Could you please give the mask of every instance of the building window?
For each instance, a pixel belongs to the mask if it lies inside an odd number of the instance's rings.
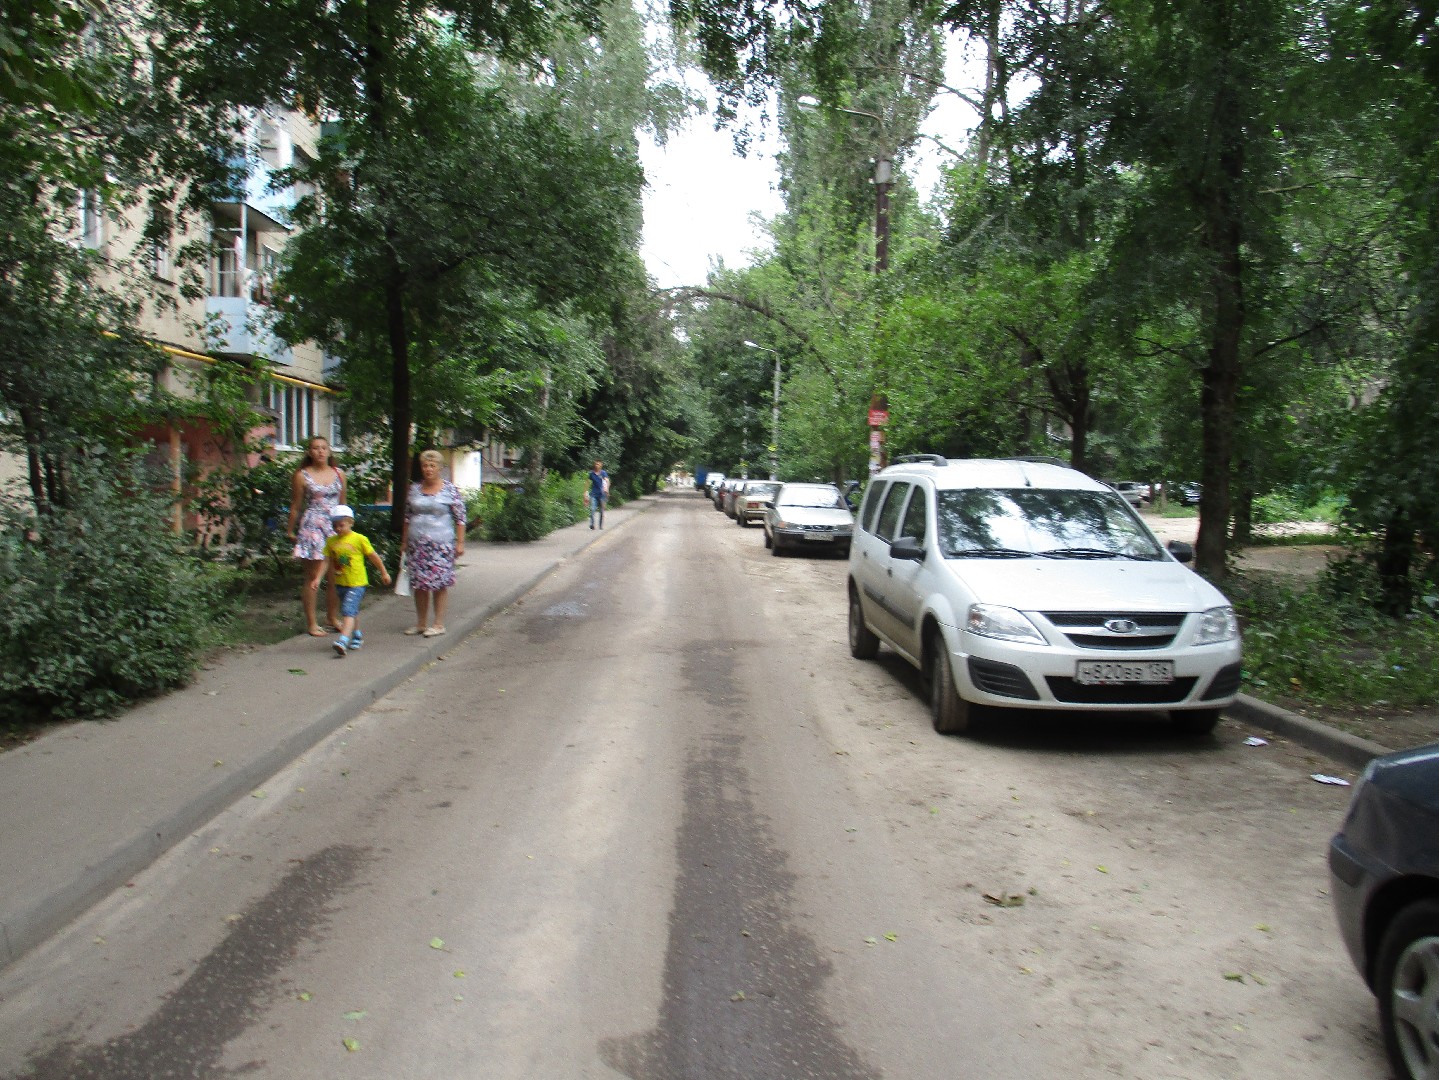
[[[168,281],[173,280],[173,265],[168,241],[156,241],[150,245],[150,267],[152,275],[157,279]]]
[[[94,189],[83,189],[79,195],[80,240],[83,246],[97,251],[104,244],[103,209],[99,192]]]
[[[277,382],[269,387],[269,407],[275,412],[276,444],[281,449],[299,449],[316,433],[330,438],[330,434],[320,428],[318,422],[318,392],[307,387]]]

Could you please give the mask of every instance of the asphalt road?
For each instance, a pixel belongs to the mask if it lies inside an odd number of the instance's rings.
[[[741,529],[696,498],[674,498],[563,566],[526,598],[57,937],[0,974],[0,1077],[131,1077],[740,1078],[1243,1078],[1384,1076],[1369,999],[1341,952],[1324,895],[1323,848],[1347,796],[1307,778],[1322,766],[1291,746],[1249,747],[1228,721],[1214,740],[1177,740],[1158,717],[1067,718],[1029,714],[978,739],[934,736],[914,676],[890,654],[861,664],[844,649],[843,560],[770,556],[755,529]]]

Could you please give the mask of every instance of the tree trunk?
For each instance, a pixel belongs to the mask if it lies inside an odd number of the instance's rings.
[[[412,420],[410,373],[408,358],[408,338],[404,312],[404,291],[397,272],[385,284],[386,317],[392,367],[391,374],[392,421],[391,450],[392,500],[390,522],[392,532],[398,537],[403,528],[410,475],[410,432]]]
[[[1202,494],[1195,569],[1216,581],[1224,578],[1230,505],[1230,468],[1233,457],[1245,311],[1243,288],[1243,225],[1238,198],[1245,167],[1240,109],[1234,89],[1225,85],[1217,90],[1214,135],[1220,149],[1217,174],[1211,179],[1206,197],[1203,244],[1211,259],[1210,297],[1213,313],[1207,364],[1202,374],[1201,410],[1202,424]]]
[[[1414,601],[1410,573],[1415,552],[1415,529],[1412,519],[1401,511],[1396,511],[1386,524],[1377,561],[1377,569],[1380,581],[1381,593],[1380,605],[1383,613],[1399,619],[1410,612]]]

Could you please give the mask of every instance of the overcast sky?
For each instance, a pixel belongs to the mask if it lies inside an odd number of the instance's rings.
[[[749,265],[751,249],[769,250],[768,236],[752,220],[756,213],[770,219],[781,210],[774,160],[777,142],[755,140],[747,157],[741,158],[734,151],[731,133],[713,130],[713,116],[694,117],[684,133],[672,139],[664,149],[642,143],[641,156],[648,183],[645,199],[645,223],[642,254],[649,272],[661,288],[702,284],[717,258],[731,269]],[[941,93],[923,132],[955,149],[962,149],[975,115],[953,95]],[[908,167],[921,191],[928,193],[936,180],[938,164],[947,158],[930,140],[921,140]],[[974,80],[965,76],[963,58],[953,48],[946,78],[952,85],[969,86]]]

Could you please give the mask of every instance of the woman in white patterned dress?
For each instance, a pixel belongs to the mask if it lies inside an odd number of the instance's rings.
[[[420,481],[409,486],[401,543],[416,610],[416,622],[405,634],[433,637],[444,634],[448,589],[454,585],[456,559],[465,554],[466,508],[463,495],[455,485],[442,477],[443,456],[436,450],[426,450],[419,455]],[[429,621],[432,597],[434,622]]]
[[[295,542],[293,557],[305,561],[304,578],[300,592],[308,633],[312,636],[326,636],[327,632],[337,631],[340,623],[338,598],[331,578],[326,584],[328,631],[317,623],[317,583],[325,569],[324,544],[333,531],[329,515],[330,508],[346,502],[346,481],[344,475],[333,463],[330,445],[325,437],[315,436],[309,440],[305,456],[292,479],[292,502],[289,515],[288,534]]]

